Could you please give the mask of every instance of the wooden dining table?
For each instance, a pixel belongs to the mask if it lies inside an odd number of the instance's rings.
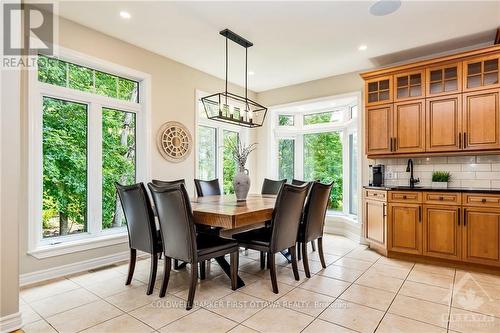
[[[271,220],[277,195],[272,195],[250,194],[245,201],[237,201],[236,195],[221,195],[198,197],[191,199],[191,202],[195,223],[199,225],[204,225],[216,228],[220,228],[225,231],[260,225],[265,222]],[[217,257],[216,261],[227,275],[230,276],[230,265],[224,257]],[[245,285],[243,281],[238,275],[237,287],[239,288]]]

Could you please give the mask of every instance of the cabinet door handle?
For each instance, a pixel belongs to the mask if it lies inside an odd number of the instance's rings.
[[[465,131],[463,134],[463,147],[464,149],[467,148],[467,134]]]
[[[383,205],[383,217],[385,218],[387,215],[387,209],[386,211],[387,207],[385,203]]]
[[[395,136],[394,141],[394,151],[397,151],[397,139]]]
[[[390,150],[392,153],[393,149],[393,141],[391,136],[390,141]]]
[[[463,210],[464,217],[463,221],[463,225],[466,226],[467,224],[467,210],[465,207]]]
[[[420,205],[418,208],[418,220],[420,224],[422,220],[422,211],[421,213],[422,208]]]
[[[459,133],[458,135],[458,139],[459,149],[463,148],[462,147],[462,133]]]
[[[457,212],[458,216],[458,226],[460,226],[461,218],[461,208],[458,208]]]

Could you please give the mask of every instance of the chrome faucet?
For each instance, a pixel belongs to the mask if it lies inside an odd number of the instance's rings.
[[[409,159],[407,163],[407,165],[406,172],[410,172],[410,177],[409,184],[410,188],[414,188],[416,183],[418,183],[420,182],[419,178],[415,179],[414,177],[413,170],[414,168],[412,159]]]

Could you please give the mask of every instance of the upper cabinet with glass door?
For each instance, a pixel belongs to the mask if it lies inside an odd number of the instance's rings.
[[[459,93],[462,91],[462,64],[459,62],[454,62],[433,66],[426,69],[426,87],[427,91],[426,93],[427,97],[431,97]]]
[[[401,73],[394,75],[394,101],[402,101],[412,99],[421,98],[425,96],[424,82],[425,70],[416,70],[418,71],[407,72]]]
[[[499,67],[500,69],[500,56],[498,53],[493,55],[479,57],[464,61],[463,65],[464,69],[464,84],[463,91],[471,91],[489,88],[495,88],[500,86]]]
[[[370,106],[382,104],[389,103],[393,102],[392,76],[384,76],[365,81],[365,103]]]

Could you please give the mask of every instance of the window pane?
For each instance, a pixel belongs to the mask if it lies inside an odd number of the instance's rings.
[[[237,170],[237,164],[230,150],[225,148],[231,141],[233,144],[238,143],[239,137],[238,133],[231,131],[227,130],[223,130],[224,141],[223,162],[223,188],[224,194],[230,194],[234,193],[233,180]]]
[[[279,115],[279,126],[294,126],[294,116],[292,115]]]
[[[125,225],[125,220],[119,199],[116,192],[115,182],[125,185],[130,185],[136,183],[136,116],[134,113],[104,108],[102,110],[102,215],[102,228],[105,229],[113,227],[119,227]]]
[[[203,180],[210,180],[216,178],[216,129],[214,128],[203,126],[199,126],[198,129],[198,177]]]
[[[349,213],[357,216],[358,210],[358,197],[357,174],[357,159],[358,155],[357,148],[357,135],[358,134],[354,133],[349,135],[349,194],[350,192],[349,201]]]
[[[330,123],[337,122],[341,120],[342,120],[342,111],[338,110],[339,111],[334,111],[318,113],[305,115],[303,117],[304,121],[304,125],[309,125],[326,123]]]
[[[283,179],[292,180],[294,177],[294,156],[295,140],[291,139],[280,139],[278,144],[279,156],[279,161],[278,178]]]
[[[95,86],[97,94],[112,97],[117,97],[117,77],[111,75],[103,72],[95,71]]]
[[[38,55],[38,81],[64,87],[68,87],[73,89],[95,93],[101,95],[137,103],[139,102],[139,83],[135,81],[99,71],[86,67],[42,55]]]
[[[57,59],[40,56],[38,58],[38,80],[41,82],[52,84],[65,87],[67,83],[67,70],[66,63]]]
[[[45,97],[43,97],[43,205],[42,209],[43,237],[49,237],[86,232],[87,226],[87,105]]]
[[[72,64],[69,64],[69,88],[71,88],[83,91],[94,92],[94,86],[93,79],[94,71],[88,68]]]
[[[329,132],[325,133],[304,134],[304,178],[309,181],[318,180],[323,183],[328,183],[334,181],[334,185],[330,198],[331,200],[329,208],[335,210],[342,211],[342,141],[340,132]]]

